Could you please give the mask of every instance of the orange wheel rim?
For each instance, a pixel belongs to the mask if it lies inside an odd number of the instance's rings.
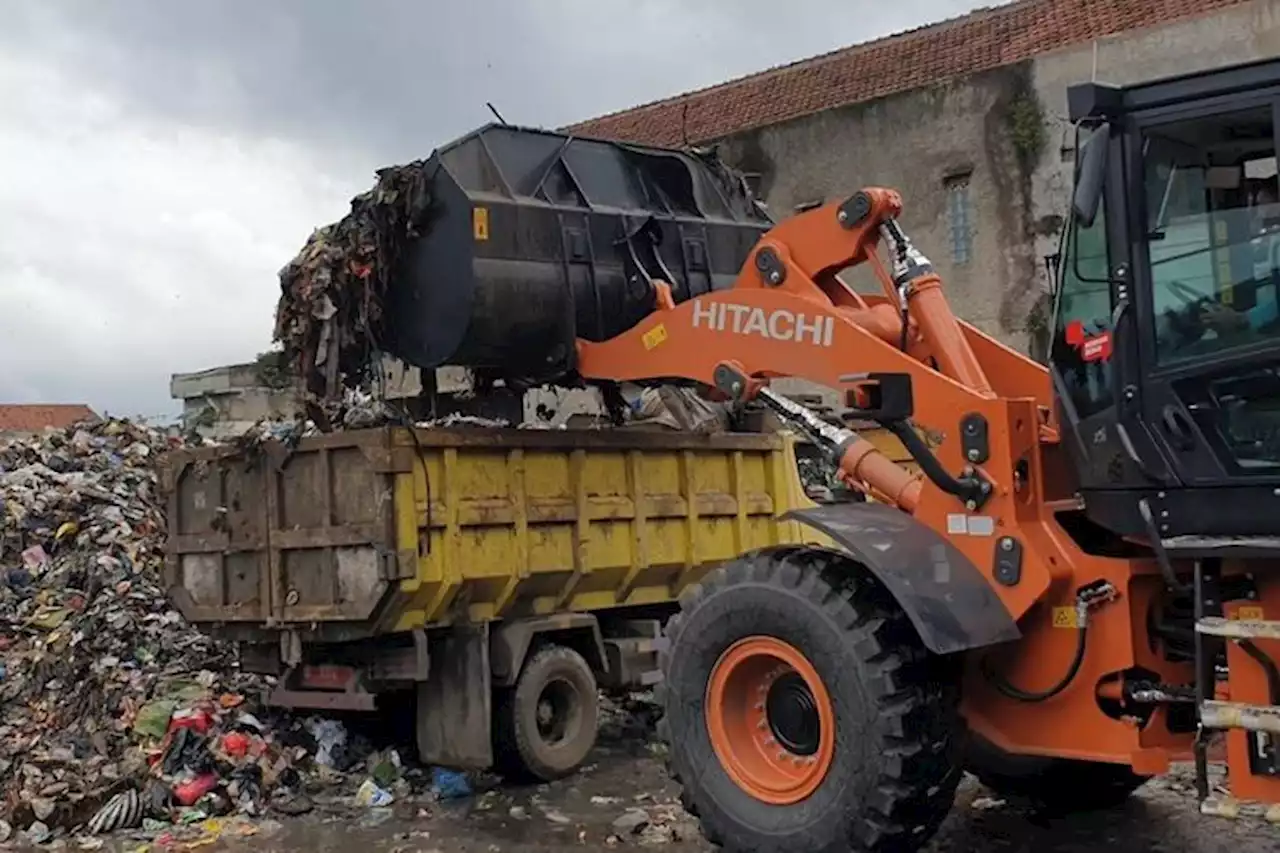
[[[759,801],[775,805],[789,805],[803,800],[815,792],[830,770],[834,753],[834,712],[830,696],[812,664],[795,648],[772,637],[750,637],[736,642],[722,654],[712,671],[706,698],[706,717],[712,746],[727,775],[744,791]]]

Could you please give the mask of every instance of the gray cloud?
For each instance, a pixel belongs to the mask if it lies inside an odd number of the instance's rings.
[[[982,4],[973,0],[904,0],[878,8],[871,22],[847,0],[810,0],[781,7],[773,0],[632,0],[475,0],[460,4],[409,0],[222,0],[212,3],[153,0],[0,0],[0,364],[0,400],[83,400],[118,411],[166,412],[168,373],[249,357],[269,344],[277,272],[313,227],[341,215],[350,196],[366,188],[377,165],[414,158],[490,119],[484,103],[492,100],[511,122],[553,127],[967,11]]]

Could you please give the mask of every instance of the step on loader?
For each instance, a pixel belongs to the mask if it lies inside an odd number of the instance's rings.
[[[1071,88],[1068,102],[1077,137],[1074,192],[1057,265],[1051,352],[1045,367],[953,316],[938,273],[898,222],[904,201],[891,189],[870,188],[788,219],[762,233],[734,282],[695,292],[675,272],[650,270],[653,310],[616,337],[576,343],[576,371],[588,382],[683,381],[707,387],[722,399],[761,402],[828,450],[846,481],[875,499],[797,510],[813,544],[752,549],[686,591],[664,634],[661,693],[671,769],[709,839],[730,851],[907,851],[923,847],[946,815],[965,769],[998,793],[1064,811],[1115,806],[1173,762],[1194,760],[1205,812],[1275,811],[1280,797],[1280,218],[1276,164],[1280,60],[1125,87],[1091,83]],[[850,421],[880,423],[900,438],[921,473],[893,463],[859,434],[769,390],[775,377],[804,377],[844,394]],[[1208,749],[1225,732],[1228,796],[1209,786]],[[837,275],[851,265],[869,265],[884,292],[860,295]]]

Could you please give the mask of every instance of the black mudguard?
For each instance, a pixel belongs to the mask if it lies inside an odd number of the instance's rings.
[[[990,584],[968,558],[938,533],[897,509],[875,502],[837,504],[789,512],[785,517],[799,522],[830,537],[866,568],[888,589],[909,617],[926,647],[935,654],[950,654],[1020,639],[1020,629]]]

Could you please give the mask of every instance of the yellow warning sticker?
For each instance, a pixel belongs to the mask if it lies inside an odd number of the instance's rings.
[[[1060,607],[1054,607],[1052,613],[1052,621],[1053,627],[1057,628],[1074,629],[1078,627],[1078,622],[1076,608],[1073,606],[1062,606]]]
[[[659,324],[644,334],[641,339],[646,350],[651,350],[666,342],[668,335],[664,324]]]
[[[473,232],[475,241],[487,241],[489,238],[489,213],[487,208],[482,207],[477,207],[473,209]]]
[[[1264,608],[1254,605],[1239,607],[1236,613],[1236,620],[1265,620]]]

